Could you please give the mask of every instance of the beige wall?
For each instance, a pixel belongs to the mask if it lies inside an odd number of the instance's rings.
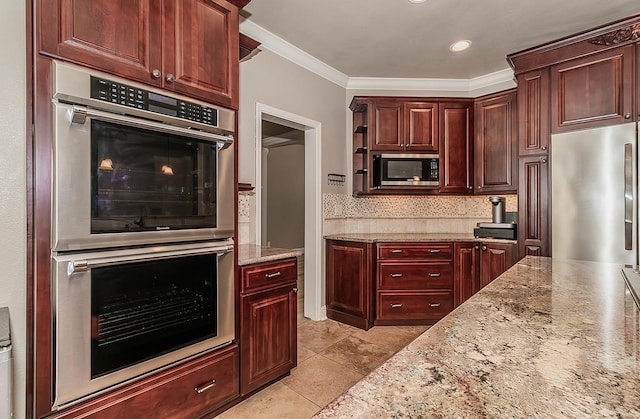
[[[305,211],[304,188],[305,190],[304,171],[305,150],[303,145],[292,144],[287,146],[270,148],[267,155],[267,203],[266,207],[267,235],[262,237],[274,247],[289,248],[304,248]],[[263,224],[266,219],[263,214]]]
[[[25,14],[26,4],[24,0],[3,1],[0,16],[0,37],[3,41],[2,54],[2,68],[0,75],[0,138],[2,149],[0,156],[0,218],[2,222],[0,228],[0,264],[2,272],[0,276],[0,307],[9,306],[11,321],[14,391],[13,404],[15,418],[23,418],[25,414],[26,316],[25,286],[26,282],[26,157],[25,132],[26,92],[26,19]]]

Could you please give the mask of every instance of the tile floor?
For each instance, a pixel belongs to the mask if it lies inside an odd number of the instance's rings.
[[[332,320],[314,321],[304,318],[299,310],[298,321],[298,366],[291,371],[291,375],[284,378],[220,415],[219,419],[232,419],[253,418],[304,419],[309,418],[375,368],[426,330],[429,326],[377,326],[367,332]]]

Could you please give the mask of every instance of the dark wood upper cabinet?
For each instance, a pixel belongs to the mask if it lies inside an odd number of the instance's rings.
[[[633,88],[635,49],[632,44],[561,63],[551,67],[551,96],[552,132],[561,132],[599,126],[618,124],[633,120],[633,112],[634,92]]]
[[[371,150],[376,151],[400,151],[404,150],[404,142],[403,138],[404,134],[404,126],[402,118],[402,103],[396,102],[384,102],[380,101],[373,104],[373,115],[374,121],[369,127],[370,137],[372,141],[370,145]]]
[[[238,109],[238,59],[239,55],[238,6],[225,0],[186,0],[172,1],[148,0],[84,1],[62,0],[39,0],[37,14],[48,17],[39,19],[37,25],[37,36],[39,52],[50,57],[69,61],[144,83],[157,86],[219,105]]]
[[[439,143],[438,138],[438,104],[425,102],[409,102],[403,104],[404,134],[406,136],[404,147],[406,151],[424,151],[437,152]]]
[[[535,70],[521,75],[517,77],[518,85],[517,92],[519,147],[519,155],[544,154],[548,153],[550,138],[549,120],[550,120],[549,106],[550,94],[550,81],[549,68],[539,70]]]
[[[513,193],[517,191],[517,165],[516,161],[517,139],[517,117],[516,100],[517,94],[515,90],[484,97],[477,100],[475,106],[475,192],[480,194],[489,193]]]
[[[473,103],[440,103],[439,108],[440,142],[440,193],[471,193],[473,189],[473,164],[474,160],[473,137]]]

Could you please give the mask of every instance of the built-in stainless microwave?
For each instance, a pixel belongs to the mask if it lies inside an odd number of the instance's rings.
[[[373,157],[373,179],[374,187],[395,186],[408,186],[439,187],[439,156],[436,154],[380,154]]]

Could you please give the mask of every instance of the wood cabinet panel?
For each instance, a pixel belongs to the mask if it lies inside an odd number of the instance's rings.
[[[326,279],[326,293],[327,317],[367,330],[373,325],[373,273],[374,265],[372,244],[367,243],[327,240],[326,257],[327,262]]]
[[[624,123],[633,117],[633,87],[634,47],[630,45],[598,53],[582,58],[551,66],[551,94],[552,132],[560,132],[591,127]]]
[[[156,85],[161,85],[161,80],[152,76],[153,69],[161,69],[161,55],[160,42],[162,34],[161,9],[161,3],[157,0],[114,0],[77,1],[71,0],[39,0],[37,34],[39,52],[55,58],[62,57],[84,65]]]
[[[476,193],[511,193],[517,191],[517,166],[516,161],[517,139],[517,123],[516,92],[512,90],[504,94],[494,95],[478,100],[475,105],[475,177]]]
[[[242,394],[246,394],[289,372],[290,369],[296,366],[297,358],[297,298],[295,290],[295,283],[248,295],[242,295],[241,300],[241,350],[242,354],[241,377]]]
[[[80,1],[68,0],[38,0],[38,43],[39,52],[50,57],[67,60],[120,76],[156,86],[237,110],[238,104],[239,52],[238,17],[238,7],[225,0],[187,0],[173,1],[151,0]]]
[[[173,90],[186,95],[199,97],[205,100],[216,96],[217,102],[225,106],[237,108],[238,86],[238,63],[239,51],[238,14],[236,6],[224,0],[182,0],[165,2],[164,23],[164,40],[163,51],[165,84]]]
[[[418,258],[422,260],[434,260],[443,259],[448,260],[452,259],[452,245],[449,243],[388,243],[384,244],[378,244],[378,259],[414,259]]]
[[[439,143],[438,138],[438,106],[436,103],[414,102],[403,103],[404,134],[406,138],[404,141],[406,151],[424,151],[437,152]]]
[[[513,245],[509,244],[491,243],[483,243],[481,246],[481,258],[480,281],[480,289],[487,285],[513,265]]]
[[[549,166],[547,156],[532,156],[530,157],[521,157],[519,165],[520,169],[518,204],[518,232],[519,252],[520,258],[530,253],[526,250],[533,246],[541,256],[549,256],[549,196],[548,172]]]
[[[373,112],[374,122],[373,127],[368,127],[373,140],[370,146],[371,150],[378,151],[400,151],[404,150],[402,110],[402,104],[398,102],[375,102],[373,106],[374,110]]]
[[[378,263],[378,290],[398,290],[403,289],[408,290],[412,289],[417,290],[436,289],[440,288],[449,289],[453,288],[453,268],[451,262],[420,262],[387,261]]]
[[[202,356],[171,369],[158,373],[135,384],[103,395],[89,406],[81,404],[59,411],[48,417],[53,418],[112,418],[149,417],[149,413],[153,411],[154,417],[167,418],[200,417],[239,397],[238,346],[234,345],[228,348]]]
[[[440,193],[473,193],[473,170],[474,160],[473,137],[473,112],[471,103],[441,103],[439,112],[440,132]]]
[[[550,81],[549,68],[525,73],[518,77],[517,101],[518,113],[519,151],[519,155],[525,155],[547,153],[550,140],[550,128],[549,124],[550,118],[549,106],[550,100]]]
[[[289,282],[297,282],[297,260],[293,258],[267,263],[262,263],[248,266],[242,268],[242,288],[243,292],[253,291],[276,286]]]
[[[461,242],[454,244],[454,307],[456,307],[465,301],[477,292],[480,288],[480,281],[479,277],[480,271],[480,244],[475,242]]]
[[[407,292],[385,291],[379,293],[376,319],[381,321],[398,320],[417,320],[421,321],[434,320],[439,320],[447,314],[453,309],[453,299],[451,291],[426,292]]]

